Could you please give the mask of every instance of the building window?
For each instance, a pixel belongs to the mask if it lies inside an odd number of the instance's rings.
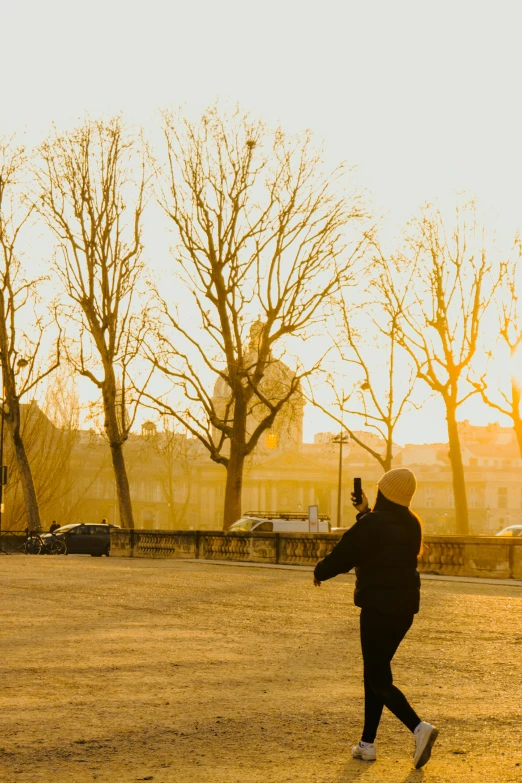
[[[472,467],[478,467],[478,458],[470,458],[469,462],[469,466]]]
[[[469,488],[470,508],[479,508],[481,504],[481,495],[480,490],[478,486],[472,486]]]
[[[155,513],[151,510],[145,510],[142,516],[142,523],[145,529],[155,529],[156,525]]]
[[[507,487],[498,487],[498,508],[508,508],[508,491]]]
[[[271,430],[268,430],[265,437],[265,447],[270,450],[277,448],[278,444],[278,438],[277,433]]]
[[[144,494],[143,492],[145,501],[153,502],[158,499],[158,495],[159,495],[157,482],[153,481],[143,481]]]
[[[91,492],[91,496],[94,498],[104,498],[104,480],[98,476],[94,481],[92,485]]]

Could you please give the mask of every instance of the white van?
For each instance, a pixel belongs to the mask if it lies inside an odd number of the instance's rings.
[[[308,517],[300,513],[276,513],[257,516],[246,514],[233,524],[227,531],[232,533],[241,532],[310,532]],[[330,520],[328,516],[324,515],[319,515],[318,524],[318,532],[322,533],[326,533],[330,532]]]

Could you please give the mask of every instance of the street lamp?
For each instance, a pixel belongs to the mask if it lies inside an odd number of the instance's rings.
[[[348,434],[342,430],[341,430],[340,434],[336,436],[331,441],[339,444],[339,457],[338,480],[337,516],[337,527],[341,527],[342,509],[342,458],[343,444],[349,442],[350,438]]]

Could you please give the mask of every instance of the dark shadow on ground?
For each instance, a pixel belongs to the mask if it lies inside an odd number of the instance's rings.
[[[366,772],[373,762],[367,762],[351,758],[346,764],[342,770],[339,780],[339,783],[352,783],[352,781],[356,781]]]
[[[357,781],[363,782],[365,776],[370,770],[374,763],[361,761],[354,759],[350,759],[346,764],[342,770],[339,778],[338,783],[353,783]],[[402,783],[421,783],[424,779],[424,770],[417,770],[413,769],[408,772]]]
[[[409,774],[404,779],[403,783],[421,783],[424,778],[424,770],[422,769],[418,770],[414,769],[409,772]]]

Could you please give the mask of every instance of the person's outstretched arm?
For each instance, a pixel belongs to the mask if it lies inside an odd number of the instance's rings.
[[[314,572],[314,584],[319,587],[321,583],[342,573],[346,573],[359,564],[364,548],[365,529],[361,520],[364,515],[368,510],[368,500],[363,491],[363,502],[355,507],[358,512],[356,523],[344,533],[342,537],[329,554],[317,563]],[[354,497],[352,492],[352,502]]]
[[[322,582],[332,578],[342,573],[347,573],[357,565],[359,552],[358,532],[356,529],[360,523],[356,522],[355,525],[346,532],[334,547],[330,553],[317,563],[314,572],[314,582]]]

